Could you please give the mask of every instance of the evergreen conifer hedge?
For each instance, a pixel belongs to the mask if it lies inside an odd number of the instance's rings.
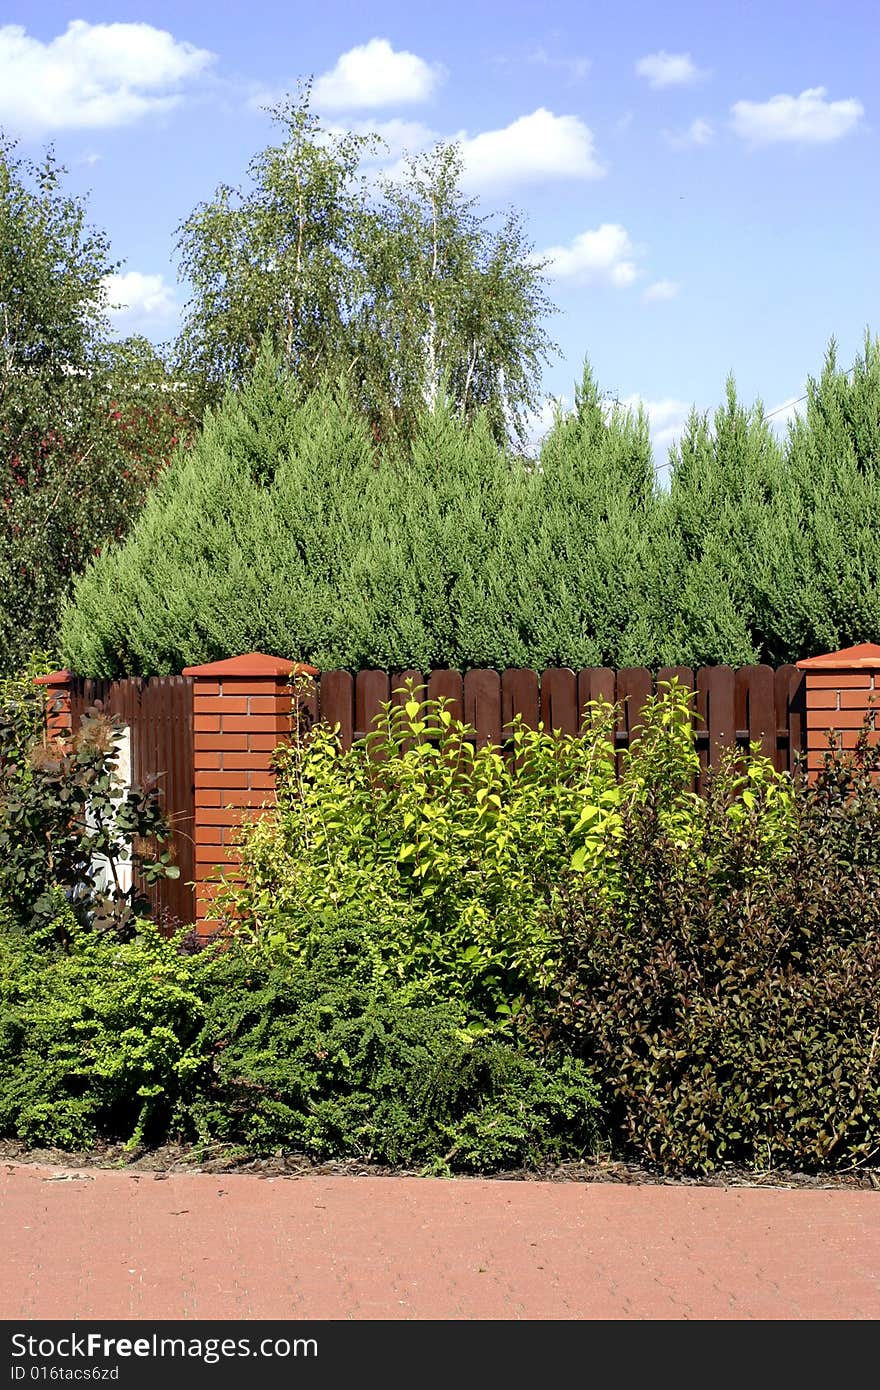
[[[668,483],[656,479],[646,418],[641,411],[606,410],[588,369],[571,412],[560,412],[535,459],[501,449],[484,419],[464,424],[447,403],[425,412],[406,455],[378,445],[343,384],[329,383],[303,396],[266,347],[247,386],[224,397],[190,452],[178,451],[126,540],[105,549],[81,577],[62,617],[63,657],[74,670],[93,676],[174,673],[186,666],[257,648],[311,662],[321,668],[629,665],[782,662],[878,636],[880,615],[880,343],[869,337],[853,371],[839,369],[832,345],[821,377],[811,382],[805,410],[781,443],[757,407],[743,407],[731,382],[714,419],[694,412],[669,461]]]

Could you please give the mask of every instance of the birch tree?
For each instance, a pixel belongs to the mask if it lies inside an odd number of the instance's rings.
[[[325,129],[310,107],[307,86],[273,111],[282,138],[253,157],[245,187],[221,186],[177,230],[180,273],[192,289],[177,349],[182,369],[201,378],[207,399],[217,399],[225,385],[245,380],[268,333],[287,370],[306,391],[328,376],[345,377],[379,440],[409,441],[420,409],[446,396],[463,419],[485,411],[496,437],[524,436],[526,416],[538,405],[541,371],[553,348],[543,323],[553,308],[545,294],[543,268],[533,255],[519,215],[512,211],[498,218],[480,214],[475,200],[464,195],[462,155],[456,144],[445,144],[405,161],[394,173],[382,172],[383,145],[377,136]]]

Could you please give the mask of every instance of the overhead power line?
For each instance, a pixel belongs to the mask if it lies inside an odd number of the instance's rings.
[[[808,392],[792,401],[787,402],[768,413],[763,416],[761,420],[766,421],[783,412],[790,409],[794,406],[803,402],[808,399]]]

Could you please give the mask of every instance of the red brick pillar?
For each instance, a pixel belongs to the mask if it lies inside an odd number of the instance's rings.
[[[184,669],[183,675],[193,678],[195,821],[195,890],[197,931],[208,936],[221,924],[211,913],[221,869],[229,880],[236,878],[236,838],[243,814],[273,799],[274,777],[269,765],[272,752],[291,733],[292,695],[289,679],[294,674],[317,675],[316,668],[256,652],[226,660]]]
[[[807,749],[807,769],[812,777],[822,767],[825,753],[829,747],[829,732],[835,730],[837,745],[847,751],[855,748],[858,736],[867,716],[873,728],[875,701],[880,701],[880,645],[864,643],[829,654],[803,660],[796,664],[805,674]]]
[[[36,684],[43,687],[45,692],[45,725],[47,741],[69,737],[72,732],[71,671],[63,669],[34,679]]]

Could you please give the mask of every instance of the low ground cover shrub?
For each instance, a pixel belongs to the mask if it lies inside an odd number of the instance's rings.
[[[564,931],[566,963],[549,1026],[559,1042],[595,1068],[616,1148],[668,1170],[709,1171],[731,1163],[751,1169],[793,1168],[814,1171],[870,1163],[880,1152],[880,790],[877,783],[880,755],[864,738],[854,757],[831,751],[815,784],[796,778],[785,836],[768,840],[754,805],[731,801],[731,781],[722,774],[709,781],[699,838],[686,846],[669,834],[652,793],[645,802],[624,812],[618,850],[619,894],[601,896],[587,880],[568,905]]]
[[[5,913],[0,919],[0,1135],[19,1138],[30,1144],[75,1149],[89,1147],[102,1138],[136,1142],[161,1140],[185,1126],[183,1104],[204,1068],[194,1044],[203,1021],[204,1005],[198,989],[195,959],[182,954],[175,942],[164,939],[150,922],[140,922],[136,936],[126,941],[81,927],[61,894],[56,901],[57,918],[34,932],[18,931]]]
[[[477,1036],[465,1029],[463,1011],[454,1002],[394,986],[382,969],[371,935],[357,921],[331,921],[313,935],[305,952],[293,961],[285,952],[239,947],[219,955],[207,966],[206,1023],[198,1045],[213,1054],[212,1076],[193,1113],[201,1136],[242,1144],[250,1153],[292,1148],[319,1157],[358,1157],[366,1161],[480,1171],[582,1157],[593,1151],[598,1134],[597,1089],[584,1064],[567,1056],[532,1056],[512,1026],[485,1029]]]
[[[396,989],[381,976],[362,928],[329,923],[301,960],[234,940],[218,950],[187,954],[147,922],[125,943],[80,928],[64,903],[66,946],[59,946],[57,923],[27,935],[0,925],[0,1134],[34,1145],[82,1150],[106,1139],[136,1145],[169,1140],[225,1142],[240,1152],[263,1154],[281,1149],[310,1155],[465,1171],[528,1166],[589,1155],[598,1137],[597,1089],[584,1064],[574,1058],[534,1054],[511,1026],[468,1033],[460,1007]]]

